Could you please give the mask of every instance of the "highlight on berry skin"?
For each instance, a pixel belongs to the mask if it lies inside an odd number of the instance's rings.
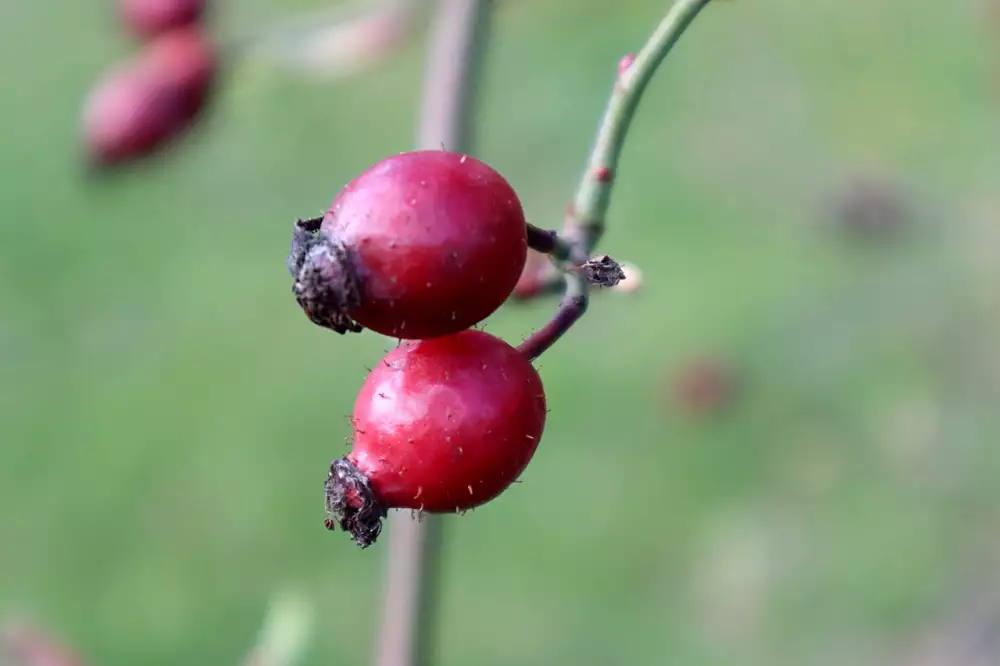
[[[546,401],[542,381],[529,360],[506,342],[483,331],[470,330],[434,339],[405,341],[383,358],[366,379],[358,395],[352,415],[353,437],[350,453],[332,463],[325,485],[326,525],[328,529],[342,528],[363,549],[376,541],[388,509],[398,508],[430,513],[459,513],[482,505],[500,496],[514,483],[532,459],[541,440],[546,418]]]
[[[504,177],[487,164],[472,157],[443,150],[402,152],[374,164],[341,189],[322,217],[295,222],[287,266],[293,278],[293,294],[310,321],[337,333],[358,332],[365,328],[397,339],[423,339],[449,335],[468,329],[492,314],[510,297],[525,265],[528,247],[525,216],[518,195]]]

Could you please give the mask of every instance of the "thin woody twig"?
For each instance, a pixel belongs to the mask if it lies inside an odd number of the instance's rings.
[[[417,148],[430,149],[444,148],[457,152],[469,152],[472,138],[472,104],[488,33],[492,2],[488,0],[439,0],[435,22],[431,35],[416,144]],[[384,582],[384,595],[375,666],[424,666],[428,664],[435,624],[442,530],[441,517],[428,515],[417,521],[407,512],[395,512],[388,517],[389,552]]]
[[[578,272],[568,272],[563,275],[566,283],[565,292],[556,315],[548,324],[534,333],[518,347],[518,351],[532,361],[536,359],[553,345],[574,324],[581,318],[588,308],[589,300],[589,285],[584,276]]]

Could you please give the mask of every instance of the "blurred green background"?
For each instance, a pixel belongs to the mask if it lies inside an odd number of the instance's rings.
[[[718,0],[691,27],[648,91],[627,145],[602,250],[643,267],[645,289],[633,295],[599,294],[585,320],[539,363],[552,409],[543,443],[520,485],[471,515],[448,518],[439,665],[555,664],[976,664],[974,651],[1000,654],[1000,426],[996,406],[1000,391],[1000,143],[1000,20],[986,1]],[[107,66],[135,50],[117,29],[110,3],[38,1],[0,6],[0,120],[0,615],[31,618],[72,643],[94,664],[237,664],[251,646],[273,593],[290,588],[317,605],[316,630],[301,664],[365,664],[370,658],[385,543],[364,552],[322,528],[321,486],[329,460],[342,454],[353,397],[367,370],[393,342],[371,333],[342,339],[309,324],[293,302],[284,263],[292,220],[321,211],[348,179],[381,157],[410,147],[422,71],[424,23],[402,51],[373,70],[336,82],[289,76],[259,61],[234,62],[209,119],[171,153],[110,180],[86,181],[79,170],[78,117],[84,95]],[[559,226],[622,54],[639,47],[668,4],[658,0],[500,0],[478,117],[476,153],[509,177],[536,225]],[[848,184],[859,178],[896,190],[905,212],[889,234],[850,234],[836,220]],[[695,358],[713,358],[735,377],[737,390],[723,408],[697,417],[684,410],[674,388],[678,371]],[[244,0],[218,5],[212,21],[218,35],[233,37],[321,1]],[[487,329],[515,343],[548,319],[554,299],[502,308]]]

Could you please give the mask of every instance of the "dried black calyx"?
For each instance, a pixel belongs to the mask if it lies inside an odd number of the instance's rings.
[[[387,514],[387,510],[376,496],[368,480],[348,458],[341,458],[331,463],[329,475],[325,483],[325,524],[327,529],[334,530],[336,526],[349,533],[359,547],[366,548],[374,543],[381,532],[382,520]]]
[[[303,265],[308,250],[316,243],[323,217],[304,220],[302,219],[297,220],[294,226],[289,256],[286,260],[286,267],[292,277],[296,279]]]
[[[289,256],[286,261],[286,267],[294,279],[293,292],[299,305],[312,322],[341,334],[349,332],[359,332],[364,329],[350,317],[349,312],[360,304],[360,292],[357,276],[350,253],[333,235],[321,229],[322,218],[313,218],[306,220],[298,220],[294,226]]]
[[[616,285],[627,277],[626,276],[621,266],[607,255],[597,255],[586,262],[580,267],[589,283],[604,287],[611,287]]]

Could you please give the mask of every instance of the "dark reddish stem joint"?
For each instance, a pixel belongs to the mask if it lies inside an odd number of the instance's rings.
[[[550,322],[534,333],[518,347],[518,351],[530,360],[534,361],[550,348],[582,317],[588,308],[589,299],[585,290],[584,292],[567,297],[563,299],[556,314]]]
[[[546,230],[528,223],[527,228],[527,238],[528,248],[544,254],[552,254],[556,251],[559,244],[557,233],[553,230]]]

